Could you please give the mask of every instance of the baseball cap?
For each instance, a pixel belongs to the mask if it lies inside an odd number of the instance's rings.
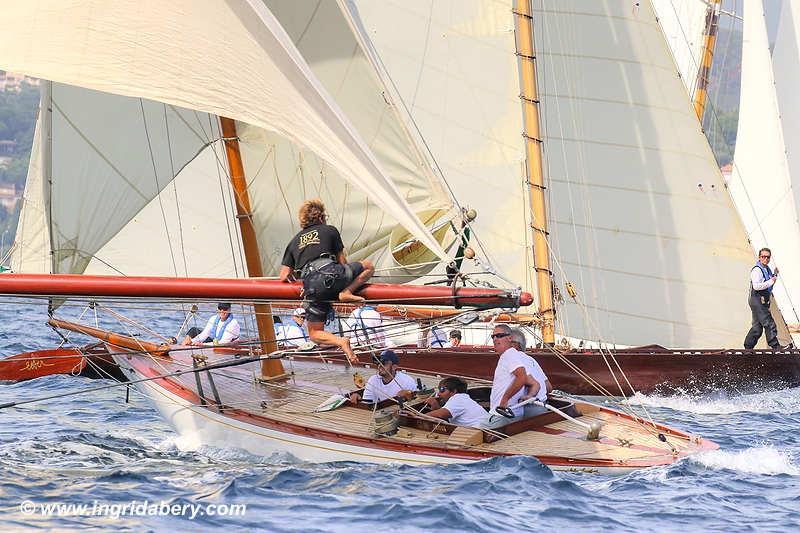
[[[300,307],[301,308],[297,308],[292,312],[293,316],[305,316],[306,314],[306,312],[304,308]]]
[[[394,351],[390,350],[384,350],[380,356],[380,360],[385,363],[386,361],[391,362],[394,364],[399,364],[399,359],[397,355]]]

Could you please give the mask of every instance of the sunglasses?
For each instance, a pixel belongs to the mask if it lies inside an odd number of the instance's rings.
[[[505,333],[495,333],[497,334],[492,334],[490,337],[493,339],[497,339],[506,337],[510,335],[511,334]]]
[[[438,390],[439,393],[443,393],[448,390],[450,390],[446,387],[442,386],[443,387],[439,387]]]
[[[764,258],[768,258],[768,259],[772,256],[768,255],[762,255],[759,257]]]

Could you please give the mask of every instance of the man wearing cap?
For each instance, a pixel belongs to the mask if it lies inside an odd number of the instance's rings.
[[[355,404],[362,400],[369,402],[378,402],[399,396],[407,399],[414,396],[417,386],[413,378],[398,370],[399,358],[393,350],[386,350],[381,353],[377,374],[369,378],[364,389],[363,397],[358,393],[352,393],[349,400]]]
[[[231,304],[226,302],[222,302],[217,305],[218,314],[210,317],[204,329],[201,331],[196,327],[191,328],[184,339],[182,344],[199,346],[205,343],[213,343],[214,345],[231,343],[239,339],[240,330],[240,326],[237,320],[232,316],[231,309]]]
[[[292,314],[291,320],[281,328],[280,332],[276,339],[290,345],[299,347],[309,342],[309,337],[304,328],[306,313],[305,309],[301,308],[296,308]]]

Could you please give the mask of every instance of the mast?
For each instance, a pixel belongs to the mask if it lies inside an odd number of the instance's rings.
[[[708,86],[713,59],[716,38],[718,29],[719,15],[721,0],[711,0],[708,6],[704,31],[704,43],[701,63],[699,68],[694,95],[694,107],[698,118],[702,123],[707,95]]]
[[[547,344],[554,344],[554,328],[555,312],[553,304],[552,275],[550,268],[548,234],[546,213],[545,190],[542,167],[542,144],[539,127],[538,98],[536,79],[536,59],[534,53],[532,20],[530,0],[515,0],[515,14],[517,19],[518,37],[518,52],[522,81],[522,92],[521,96],[524,112],[524,136],[526,140],[526,166],[531,212],[533,236],[534,267],[536,275],[539,309],[542,319],[542,339]]]
[[[222,135],[224,141],[231,181],[234,192],[237,212],[242,238],[248,276],[262,278],[263,273],[250,204],[234,119],[219,116]],[[270,353],[277,349],[272,311],[271,306],[264,304],[254,304],[254,309],[259,340],[264,353]],[[274,378],[286,374],[281,361],[277,359],[272,360],[264,359],[261,366],[262,378]]]

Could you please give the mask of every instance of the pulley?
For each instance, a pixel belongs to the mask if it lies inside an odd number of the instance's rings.
[[[577,296],[577,292],[572,283],[568,281],[565,283],[565,287],[569,296],[574,300],[575,300]]]

